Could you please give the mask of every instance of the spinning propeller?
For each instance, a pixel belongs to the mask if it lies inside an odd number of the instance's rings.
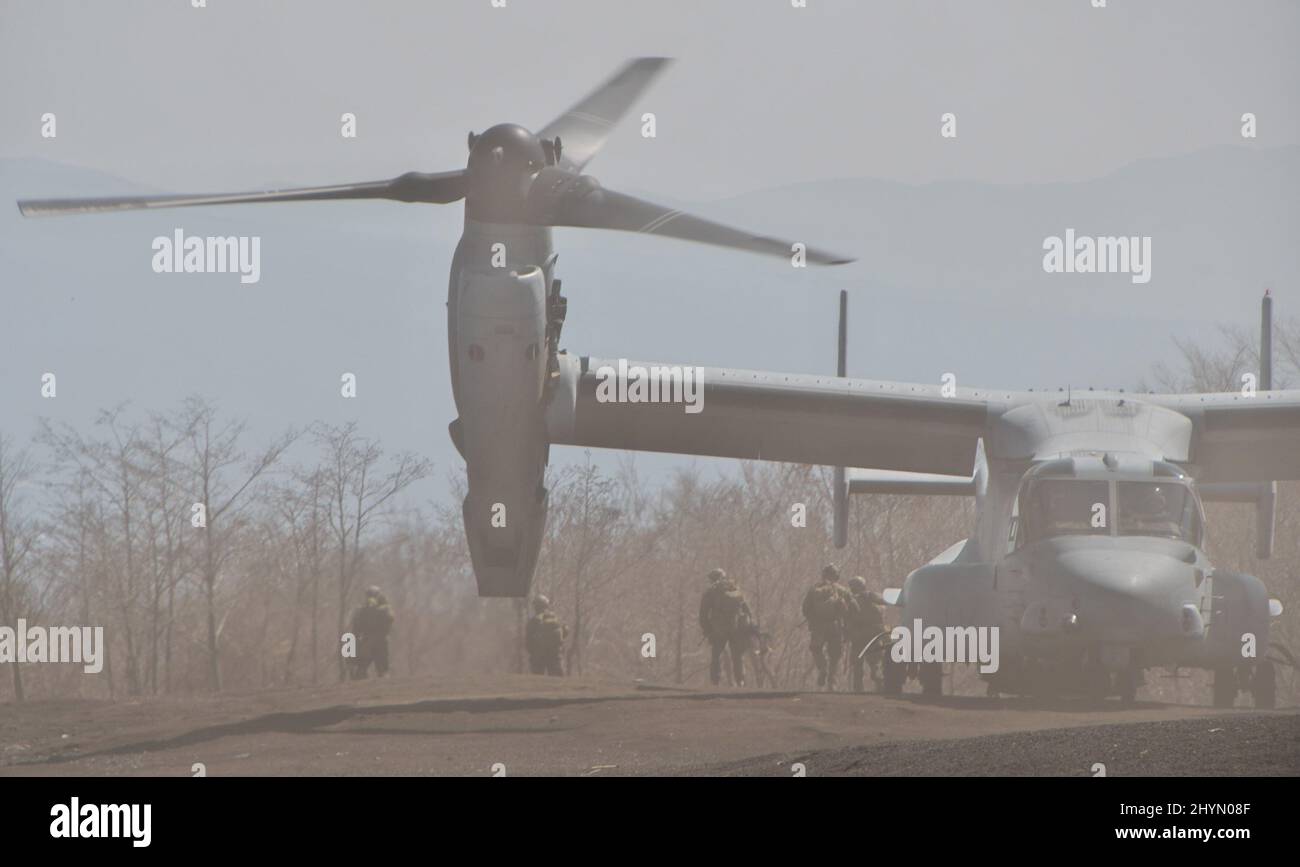
[[[669,62],[666,58],[642,58],[631,61],[599,88],[536,134],[514,124],[501,124],[469,138],[470,150],[467,168],[439,173],[409,172],[392,179],[340,185],[236,193],[23,200],[17,204],[26,217],[225,204],[355,199],[380,199],[416,203],[448,204],[465,198],[468,219],[491,223],[610,229],[660,235],[714,245],[786,257],[793,255],[792,242],[750,233],[605,188],[581,170],[598,153],[616,123]],[[806,260],[818,264],[844,264],[853,259],[806,247]]]

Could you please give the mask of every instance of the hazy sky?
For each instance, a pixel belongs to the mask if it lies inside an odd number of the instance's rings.
[[[1261,145],[1297,143],[1296,83],[1300,78],[1300,7],[1292,0],[1111,0],[1100,10],[1089,0],[814,0],[801,10],[784,0],[511,0],[501,9],[484,0],[274,0],[211,0],[200,10],[185,0],[0,0],[0,156],[39,156],[88,166],[166,188],[257,186],[268,181],[331,182],[463,166],[465,132],[507,119],[538,129],[630,55],[663,54],[679,60],[637,109],[658,114],[659,138],[644,141],[633,123],[622,126],[591,170],[604,180],[684,199],[708,200],[798,180],[866,176],[918,182],[949,178],[1005,182],[1041,182],[1091,178],[1143,157],[1171,155],[1239,141],[1239,117],[1248,110],[1259,117]],[[338,118],[346,110],[359,115],[359,138],[341,139]],[[58,115],[58,139],[41,139],[38,118],[47,110]],[[939,138],[939,116],[948,111],[958,115],[958,139]]]

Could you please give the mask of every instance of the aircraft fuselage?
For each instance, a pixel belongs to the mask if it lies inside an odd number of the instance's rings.
[[[1268,652],[1268,600],[1262,582],[1252,576],[1215,570],[1201,547],[1205,515],[1193,480],[1174,465],[1145,456],[1081,455],[1036,462],[987,461],[977,474],[977,529],[969,540],[907,576],[901,597],[901,623],[943,627],[998,627],[1001,661],[998,672],[984,676],[1008,692],[1024,691],[1027,667],[1047,665],[1082,673],[1131,672],[1154,666],[1192,666],[1218,669],[1243,664],[1242,649],[1246,635],[1258,659]]]

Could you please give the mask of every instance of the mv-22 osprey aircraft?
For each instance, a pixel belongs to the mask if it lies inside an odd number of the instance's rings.
[[[467,168],[434,174],[411,172],[388,181],[260,192],[22,201],[18,207],[29,216],[220,204],[341,199],[376,199],[443,204],[465,199],[465,228],[453,258],[448,300],[448,346],[457,417],[450,433],[468,468],[464,520],[480,596],[524,596],[530,588],[546,514],[545,468],[552,443],[834,466],[834,544],[845,546],[850,493],[959,494],[977,499],[974,533],[913,574],[886,599],[902,608],[902,621],[946,628],[999,627],[1002,665],[990,679],[990,691],[1026,693],[1047,682],[1131,700],[1145,668],[1163,665],[1207,667],[1215,672],[1215,703],[1229,706],[1244,686],[1262,707],[1273,704],[1274,674],[1267,624],[1280,610],[1256,577],[1213,569],[1201,549],[1204,498],[1255,502],[1261,557],[1271,551],[1276,480],[1300,480],[1300,391],[1272,391],[1266,369],[1254,394],[1143,395],[1102,392],[1050,394],[847,379],[843,295],[837,377],[703,368],[706,409],[693,414],[670,402],[608,402],[598,399],[599,372],[618,362],[576,357],[558,348],[567,303],[556,275],[550,227],[569,226],[639,231],[829,265],[852,261],[842,256],[730,228],[603,188],[581,170],[597,153],[614,125],[668,62],[660,58],[638,58],[538,134],[508,123],[470,137]],[[941,690],[941,662],[912,666],[928,694]],[[907,670],[887,670],[888,688],[897,691]]]

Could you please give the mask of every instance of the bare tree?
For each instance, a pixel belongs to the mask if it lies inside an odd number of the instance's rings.
[[[18,616],[29,596],[28,580],[33,552],[41,531],[39,525],[26,512],[22,488],[30,483],[33,473],[33,463],[28,451],[15,449],[9,436],[0,434],[0,623],[16,629]],[[11,666],[15,699],[21,702],[25,697],[20,665],[15,662]]]
[[[261,477],[275,464],[298,435],[291,429],[264,448],[250,455],[243,450],[240,441],[245,429],[244,421],[219,421],[215,408],[200,398],[190,398],[183,407],[180,427],[187,432],[189,443],[189,465],[194,502],[202,505],[206,526],[200,529],[198,574],[203,588],[209,689],[221,690],[220,637],[225,621],[224,616],[218,619],[216,591],[219,576],[235,549],[235,541],[245,522],[247,494]]]
[[[384,454],[379,444],[361,436],[354,421],[340,426],[316,425],[316,438],[324,453],[322,467],[324,487],[328,501],[328,519],[336,547],[338,606],[337,619],[338,635],[344,633],[348,598],[359,569],[366,530],[385,505],[397,494],[432,471],[432,463],[409,453],[396,454],[386,471],[379,468]],[[347,677],[343,657],[338,654],[338,671],[340,682]]]
[[[149,589],[149,653],[148,678],[150,691],[156,695],[160,688],[159,667],[163,669],[161,688],[166,692],[170,688],[173,626],[176,587],[185,576],[184,560],[188,550],[185,531],[188,503],[183,496],[181,475],[183,471],[177,453],[192,433],[184,425],[189,419],[183,416],[167,417],[155,414],[150,420],[148,434],[142,438],[140,447],[143,475],[143,495],[148,507],[145,516],[151,579]]]
[[[107,567],[109,605],[117,617],[125,653],[125,671],[128,693],[141,693],[140,648],[137,631],[136,612],[140,593],[146,589],[140,579],[137,559],[141,532],[140,522],[143,505],[140,490],[144,474],[140,465],[142,441],[139,425],[127,419],[124,404],[99,412],[95,426],[104,430],[102,437],[86,437],[66,424],[56,427],[44,419],[38,440],[52,451],[57,464],[70,474],[90,484],[105,510],[105,517],[116,525],[116,534],[107,531],[99,539],[107,544],[99,550]]]
[[[56,498],[50,505],[50,518],[47,523],[49,541],[44,550],[46,572],[50,575],[51,589],[64,600],[66,610],[75,610],[81,624],[90,625],[98,611],[103,582],[103,550],[109,543],[102,510],[92,483],[85,472],[76,472],[64,485],[53,486]],[[106,652],[104,673],[110,697],[114,695],[112,655]]]
[[[318,635],[320,587],[329,532],[328,505],[324,499],[324,473],[318,468],[311,470],[296,470],[288,483],[281,485],[273,495],[274,506],[283,531],[287,535],[292,556],[294,603],[291,610],[290,641],[284,667],[283,683],[294,682],[294,671],[299,641],[302,608],[307,605],[310,618],[310,636],[311,684],[319,682],[319,652]]]
[[[1157,390],[1172,393],[1199,392],[1228,392],[1241,390],[1243,373],[1258,373],[1260,368],[1259,331],[1236,325],[1221,325],[1217,345],[1208,345],[1176,337],[1172,339],[1180,357],[1172,366],[1161,363],[1154,365],[1151,374],[1154,385],[1141,381],[1138,387],[1141,392]],[[1300,378],[1300,318],[1292,318],[1273,325],[1274,371],[1274,388],[1288,388],[1290,383]]]

